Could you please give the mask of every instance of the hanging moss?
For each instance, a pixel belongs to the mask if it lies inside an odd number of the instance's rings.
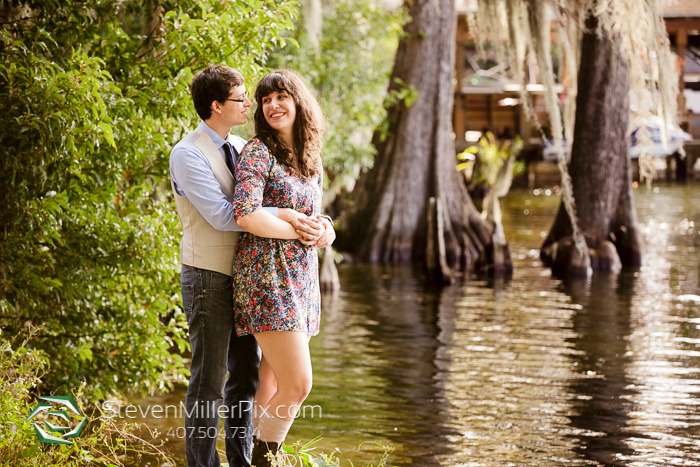
[[[468,18],[469,27],[476,34],[481,50],[485,41],[500,48],[503,57],[509,60],[512,76],[520,86],[523,110],[539,129],[539,124],[529,103],[524,66],[536,63],[545,89],[545,101],[555,147],[558,151],[558,164],[562,180],[562,200],[572,226],[574,241],[579,246],[586,245],[578,225],[571,181],[564,153],[563,140],[572,145],[576,110],[577,82],[582,37],[588,15],[596,15],[600,34],[604,31],[618,38],[622,55],[629,62],[630,80],[630,95],[627,100],[636,104],[631,106],[630,130],[638,127],[637,137],[640,144],[651,144],[651,139],[643,119],[655,113],[662,118],[666,126],[662,130],[662,142],[667,142],[666,127],[675,123],[678,82],[674,60],[661,12],[661,0],[477,0],[478,8],[475,17]],[[562,77],[555,77],[551,53],[550,26],[553,19],[558,31],[556,45],[561,54],[560,61],[567,70],[567,98],[562,116],[559,107],[555,84],[562,81]],[[650,156],[643,154],[640,158],[640,173],[649,183],[655,174]]]

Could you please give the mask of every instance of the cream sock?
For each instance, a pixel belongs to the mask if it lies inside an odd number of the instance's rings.
[[[259,429],[259,434],[258,438],[263,441],[278,443],[278,446],[281,446],[294,420],[289,421],[266,414],[260,418],[258,427]]]
[[[256,403],[253,408],[251,416],[252,426],[253,432],[253,436],[259,438],[259,427],[260,421],[263,411]]]

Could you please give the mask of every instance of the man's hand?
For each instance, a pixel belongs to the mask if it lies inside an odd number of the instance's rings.
[[[323,248],[332,244],[335,240],[336,236],[333,225],[328,219],[324,217],[319,218],[325,228],[325,230],[323,234],[313,246],[317,248]]]
[[[296,220],[301,219],[309,217],[308,216],[292,209],[288,208],[278,208],[278,218],[289,223],[293,224]]]

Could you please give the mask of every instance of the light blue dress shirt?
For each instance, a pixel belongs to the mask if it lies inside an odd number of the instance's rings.
[[[180,140],[171,151],[169,164],[171,177],[174,183],[175,190],[179,195],[187,198],[210,225],[218,230],[227,231],[244,231],[235,221],[232,205],[226,198],[218,181],[213,174],[210,164],[203,153],[192,143]],[[223,145],[228,142],[239,151],[246,141],[240,137],[229,134],[225,140],[202,120],[198,128],[204,131],[211,138],[225,162],[225,156]],[[269,212],[277,217],[279,210],[275,207],[263,207]],[[234,160],[234,166],[238,162]]]

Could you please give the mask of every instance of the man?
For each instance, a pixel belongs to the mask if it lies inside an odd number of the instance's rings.
[[[257,383],[258,349],[253,335],[240,337],[236,335],[233,316],[232,269],[239,228],[234,219],[231,201],[234,189],[234,168],[245,140],[229,134],[232,128],[245,123],[250,105],[242,75],[229,67],[210,65],[195,76],[191,85],[191,92],[195,108],[202,121],[197,129],[181,140],[173,149],[170,156],[171,180],[183,232],[180,248],[182,300],[189,326],[192,355],[191,375],[186,398],[186,453],[188,467],[220,467],[220,461],[216,446],[220,415],[224,418],[226,454],[231,467],[250,467],[248,458],[252,444],[251,407]],[[303,243],[320,247],[328,246],[336,236],[328,219],[316,220],[309,218],[294,221],[284,238],[299,238]],[[288,209],[264,208],[280,218],[292,222],[295,218]]]

